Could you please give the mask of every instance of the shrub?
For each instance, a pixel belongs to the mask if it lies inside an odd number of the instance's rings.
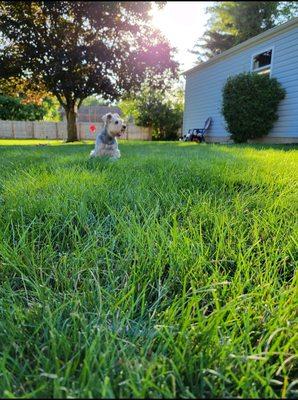
[[[165,101],[162,97],[157,94],[153,94],[153,95],[139,99],[137,108],[139,113],[137,120],[137,124],[143,126],[149,126],[153,128],[152,137],[156,140],[174,140],[178,138],[178,131],[182,124],[183,116],[183,105],[179,103],[176,103],[170,100]]]
[[[180,82],[173,78],[171,73],[165,72],[164,74],[152,76],[149,74],[144,80],[137,91],[132,92],[126,95],[118,105],[120,108],[124,117],[129,121],[134,120],[135,124],[152,128],[152,138],[155,140],[173,140],[178,139],[178,130],[182,127],[184,102],[184,90]]]
[[[133,117],[134,122],[138,125],[152,128],[152,137],[156,140],[174,140],[178,138],[178,131],[182,124],[183,116],[183,102],[175,98],[172,99],[168,98],[157,90],[156,90],[149,95],[147,92],[139,94],[136,98],[123,100],[118,104],[123,114],[123,116],[129,120]]]
[[[160,75],[153,75],[149,73],[137,90],[126,94],[126,97],[118,104],[124,117],[131,122],[132,118],[137,125],[149,127],[152,129],[152,138],[156,140],[173,140],[178,139],[178,130],[182,127],[184,102],[184,90],[181,84],[183,84],[173,77],[169,70]]]
[[[231,138],[237,143],[245,142],[249,139],[254,139],[268,134],[272,128],[275,122],[278,118],[277,110],[280,102],[285,96],[285,91],[277,80],[268,76],[254,73],[241,73],[228,79],[223,89],[223,97],[222,112],[227,124],[227,129],[231,134]]]
[[[46,113],[46,109],[42,106],[30,103],[26,104],[23,104],[20,98],[13,97],[4,95],[0,95],[0,120],[42,120]]]

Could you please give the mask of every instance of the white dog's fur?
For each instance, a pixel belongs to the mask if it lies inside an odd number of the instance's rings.
[[[118,159],[121,155],[119,150],[117,141],[116,137],[121,135],[124,131],[126,127],[118,114],[108,113],[102,117],[104,124],[102,131],[98,134],[96,138],[95,149],[91,151],[90,156],[93,157],[101,157],[106,156],[111,157],[114,159]]]

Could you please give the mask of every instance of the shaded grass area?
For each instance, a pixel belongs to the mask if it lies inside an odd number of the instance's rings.
[[[0,393],[1,397],[23,396],[30,397],[188,397],[296,397],[298,388],[295,367],[297,345],[297,275],[295,269],[297,258],[297,152],[294,146],[231,146],[166,143],[120,142],[122,158],[116,162],[88,158],[92,144],[53,144],[45,146],[0,141]]]

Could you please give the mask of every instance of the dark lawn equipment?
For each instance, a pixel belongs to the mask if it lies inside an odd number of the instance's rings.
[[[199,128],[189,129],[187,135],[186,133],[183,137],[183,141],[188,141],[205,142],[205,135],[210,127],[212,122],[212,118],[208,116],[207,120],[206,120],[203,128]]]

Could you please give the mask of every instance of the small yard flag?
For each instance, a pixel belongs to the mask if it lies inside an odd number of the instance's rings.
[[[94,134],[96,130],[96,126],[93,124],[92,123],[89,127],[90,132]]]

